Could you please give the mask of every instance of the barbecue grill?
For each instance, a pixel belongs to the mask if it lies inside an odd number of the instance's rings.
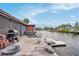
[[[7,34],[6,33],[6,37],[9,41],[10,42],[14,42],[14,40],[17,40],[18,42],[17,33],[19,33],[15,30],[9,30]]]

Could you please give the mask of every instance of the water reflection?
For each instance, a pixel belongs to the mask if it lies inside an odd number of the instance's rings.
[[[60,40],[66,42],[66,47],[56,47],[55,50],[57,54],[58,52],[58,55],[63,56],[73,56],[71,55],[78,56],[79,54],[79,35],[75,35],[70,33],[64,33],[52,32],[51,34],[53,39],[56,40]]]

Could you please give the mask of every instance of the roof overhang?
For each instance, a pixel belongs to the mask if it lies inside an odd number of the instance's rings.
[[[14,21],[21,24],[26,25],[24,26],[28,25],[28,24],[21,21],[15,17],[11,15],[8,13],[7,13],[1,9],[0,10],[0,15],[1,15],[9,19],[10,20]]]
[[[25,26],[31,26],[35,27],[35,25],[33,24],[28,24]]]

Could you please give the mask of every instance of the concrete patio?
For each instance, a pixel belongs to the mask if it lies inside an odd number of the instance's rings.
[[[19,37],[19,42],[18,42],[13,45],[19,45],[20,47],[20,51],[14,54],[13,56],[55,56],[56,54],[55,53],[51,53],[46,50],[45,49],[45,45],[44,47],[43,43],[38,42],[38,38],[36,37],[37,38],[33,37],[35,38],[29,38],[26,36],[21,36],[23,37]]]

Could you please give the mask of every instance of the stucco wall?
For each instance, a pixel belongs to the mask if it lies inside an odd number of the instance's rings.
[[[8,32],[9,29],[14,29],[18,30],[19,34],[23,34],[23,33],[25,30],[25,26],[21,24],[11,20],[5,17],[0,15],[0,32]]]
[[[4,17],[0,15],[0,32],[7,32],[9,29],[9,19]]]

